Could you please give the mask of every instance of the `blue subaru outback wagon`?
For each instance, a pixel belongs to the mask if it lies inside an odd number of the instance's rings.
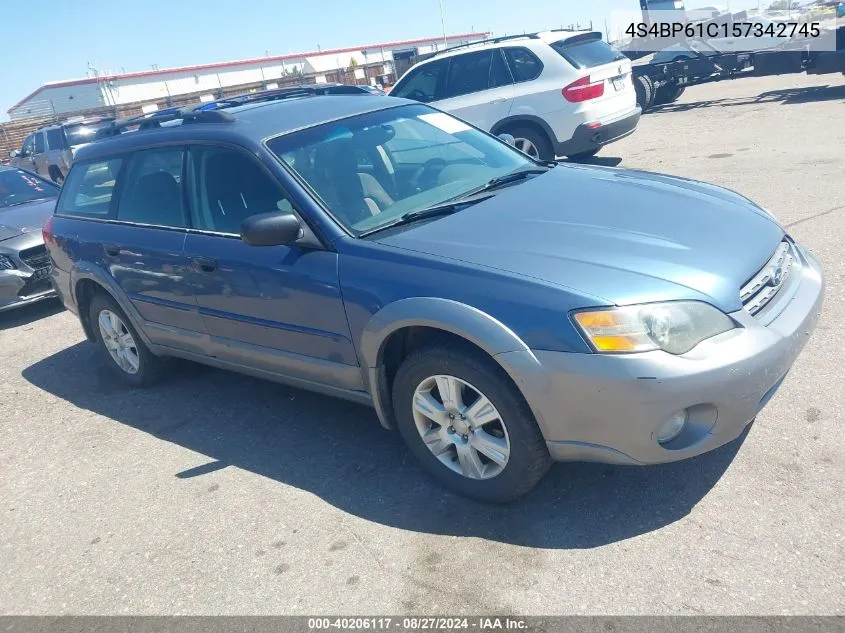
[[[111,126],[107,137],[80,150],[43,234],[53,263],[52,283],[109,365],[132,385],[147,385],[162,375],[166,357],[181,357],[372,405],[383,427],[397,428],[423,467],[452,490],[488,502],[514,499],[536,484],[553,460],[587,460],[626,464],[650,464],[689,458],[736,439],[777,390],[814,328],[823,301],[821,267],[767,212],[740,195],[700,182],[635,171],[534,161],[504,142],[442,112],[413,102],[382,97],[293,95],[290,99],[252,102],[216,111],[188,111]]]

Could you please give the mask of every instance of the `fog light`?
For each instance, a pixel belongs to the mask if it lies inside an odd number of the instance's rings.
[[[664,444],[676,438],[681,433],[688,418],[686,409],[672,415],[664,422],[657,435],[657,440],[660,444]]]

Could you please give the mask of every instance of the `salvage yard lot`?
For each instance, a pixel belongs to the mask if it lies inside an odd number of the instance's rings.
[[[602,151],[596,163],[660,171],[735,188],[772,211],[825,266],[828,285],[824,315],[810,343],[777,395],[743,439],[713,453],[684,463],[645,468],[559,463],[528,498],[504,507],[480,505],[447,493],[423,476],[397,435],[382,430],[371,410],[338,400],[195,365],[181,363],[171,381],[143,392],[124,387],[106,372],[73,316],[51,302],[0,316],[0,532],[0,612],[8,614],[104,613],[279,614],[475,613],[558,614],[767,614],[842,613],[845,602],[845,476],[843,302],[842,246],[845,225],[845,83],[836,75],[817,78],[793,76],[744,80],[689,88],[680,101],[643,117],[638,133]]]

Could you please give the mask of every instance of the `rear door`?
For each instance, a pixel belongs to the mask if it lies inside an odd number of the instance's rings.
[[[597,120],[606,121],[633,111],[636,106],[636,98],[631,69],[631,61],[615,48],[601,39],[601,33],[591,32],[551,42],[550,46],[579,72],[585,85],[593,85],[601,82],[604,86],[603,94],[586,102],[589,106],[591,116]]]
[[[205,333],[198,311],[183,250],[187,229],[182,176],[184,147],[167,147],[141,151],[127,156],[77,165],[71,170],[60,200],[56,215],[71,216],[83,220],[68,230],[78,236],[81,259],[102,267],[141,317],[143,329],[153,343],[200,353],[204,351]]]
[[[449,65],[444,91],[444,98],[436,103],[437,107],[488,131],[497,123],[508,116],[513,102],[514,90],[513,80],[500,48],[486,49],[448,57]]]

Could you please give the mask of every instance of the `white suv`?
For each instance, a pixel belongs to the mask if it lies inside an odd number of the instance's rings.
[[[494,134],[511,133],[521,151],[542,160],[550,160],[557,156],[578,157],[595,155],[602,146],[634,133],[642,111],[637,105],[630,60],[604,41],[599,32],[545,31],[536,34],[504,37],[444,50],[409,69],[391,91],[390,95],[429,103]]]

